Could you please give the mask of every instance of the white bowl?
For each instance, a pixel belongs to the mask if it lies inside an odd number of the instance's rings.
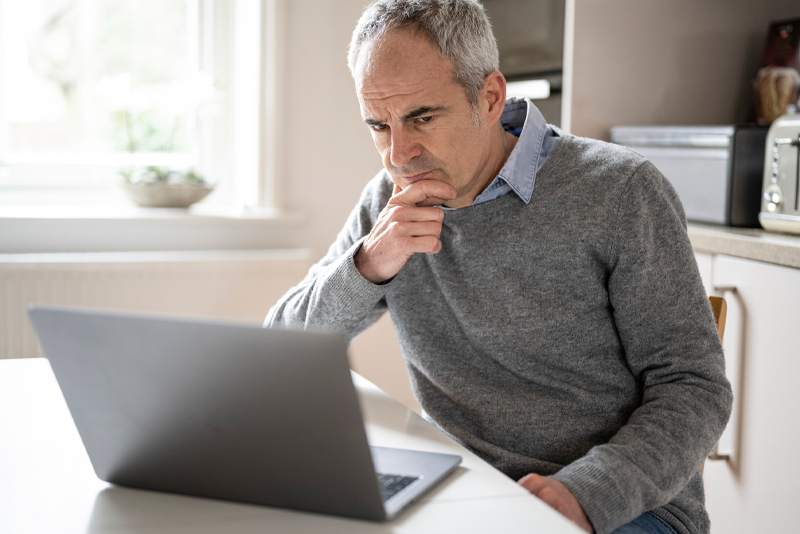
[[[185,208],[205,198],[214,189],[205,185],[181,184],[141,183],[133,184],[124,182],[123,187],[133,202],[142,207],[158,207]]]

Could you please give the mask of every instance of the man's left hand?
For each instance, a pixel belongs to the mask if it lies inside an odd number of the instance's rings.
[[[583,529],[587,532],[592,533],[593,528],[581,506],[577,500],[569,490],[560,482],[551,478],[531,473],[519,480],[518,483],[547,504]]]

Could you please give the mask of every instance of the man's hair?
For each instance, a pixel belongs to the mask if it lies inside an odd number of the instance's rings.
[[[451,60],[454,66],[454,82],[463,87],[470,104],[475,105],[487,75],[499,69],[499,57],[496,40],[493,34],[490,22],[482,6],[475,0],[376,0],[365,9],[353,33],[348,52],[348,63],[351,73],[355,76],[355,69],[362,46],[381,37],[390,30],[407,28],[420,33],[438,48],[441,57]]]

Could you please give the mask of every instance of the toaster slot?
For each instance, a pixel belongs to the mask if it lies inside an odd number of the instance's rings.
[[[796,139],[791,143],[795,148],[796,156],[795,179],[795,204],[794,208],[796,213],[800,212],[800,136]]]

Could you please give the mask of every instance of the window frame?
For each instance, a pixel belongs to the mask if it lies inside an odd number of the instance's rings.
[[[195,17],[197,30],[190,40],[196,48],[188,54],[196,61],[196,70],[211,75],[223,93],[217,114],[200,120],[194,135],[197,154],[196,169],[217,182],[217,191],[205,202],[229,213],[269,213],[271,219],[280,207],[277,181],[280,165],[280,137],[277,133],[279,88],[277,83],[282,67],[280,30],[285,19],[285,0],[189,0],[189,17]],[[129,205],[119,188],[110,185],[96,186],[86,183],[68,187],[51,185],[45,182],[0,192],[0,212],[5,207],[38,206],[45,204],[96,206]],[[118,153],[114,156],[97,154],[89,158],[64,154],[36,154],[19,158],[0,152],[0,174],[6,164],[26,164],[32,170],[38,166],[43,173],[79,173],[91,168],[99,173],[119,165],[168,164],[188,160],[185,154]],[[4,84],[0,78],[0,98],[4,97]],[[0,127],[0,136],[7,136],[8,130]],[[0,62],[3,49],[0,41]],[[4,16],[0,2],[0,17]]]

